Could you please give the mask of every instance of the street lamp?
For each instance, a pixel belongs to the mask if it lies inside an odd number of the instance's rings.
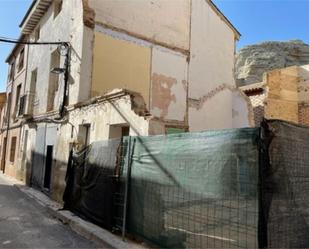
[[[66,69],[64,68],[60,68],[54,67],[56,68],[52,68],[50,72],[56,74],[60,74],[65,73]]]

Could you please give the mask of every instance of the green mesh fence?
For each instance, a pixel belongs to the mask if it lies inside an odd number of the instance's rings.
[[[261,198],[261,218],[260,239],[262,247],[273,248],[309,248],[309,148],[309,127],[298,125],[276,120],[264,122],[262,128],[262,140],[263,150],[261,154]]]
[[[174,134],[166,136],[142,137],[131,138],[131,143],[128,139],[124,142],[130,147],[133,156],[127,155],[126,158],[132,160],[124,162],[122,179],[125,184],[127,173],[131,171],[130,184],[128,200],[127,229],[129,233],[164,248],[257,248],[258,220],[258,144],[259,129],[237,129],[211,132]]]

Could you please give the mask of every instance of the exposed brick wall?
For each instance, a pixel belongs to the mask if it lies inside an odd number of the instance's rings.
[[[299,104],[299,123],[305,125],[309,125],[309,104],[305,105],[301,104],[300,106]]]
[[[264,107],[265,93],[260,93],[255,95],[249,96],[251,103],[253,107],[254,117],[254,122],[256,127],[260,126],[260,124],[264,117]]]

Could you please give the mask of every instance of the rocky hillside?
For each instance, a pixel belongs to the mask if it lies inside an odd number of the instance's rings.
[[[265,42],[260,44],[248,46],[241,49],[237,55],[236,62],[236,77],[238,86],[247,85],[253,83],[261,82],[263,77],[263,73],[275,69],[282,68],[295,65],[302,65],[309,64],[309,44],[305,44],[303,41],[297,40],[292,41],[284,42]]]

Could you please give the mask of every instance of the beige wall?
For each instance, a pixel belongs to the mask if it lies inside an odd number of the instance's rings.
[[[280,119],[293,122],[298,122],[298,90],[299,72],[299,68],[296,66],[277,70],[275,70],[268,73],[267,72],[266,81],[268,89],[268,95],[266,99],[265,112],[265,117],[269,119]]]
[[[232,128],[232,91],[226,91],[221,93],[211,100],[204,98],[213,92],[217,92],[221,85],[227,85],[231,87],[235,87],[234,74],[235,33],[217,13],[213,9],[205,0],[192,0],[191,47],[189,71],[189,102],[194,102],[206,100],[206,102],[201,109],[196,109],[192,103],[189,109],[189,123],[191,131],[225,128]],[[203,115],[204,119],[199,118]]]
[[[162,50],[155,47],[152,51],[152,57],[151,100],[151,114],[157,117],[167,120],[185,121],[187,104],[187,79],[188,63],[185,56],[181,54]]]
[[[279,119],[293,122],[295,123],[308,124],[309,117],[308,113],[309,93],[309,65],[304,66],[296,66],[275,70],[267,73],[265,78],[267,86],[267,94],[265,108],[265,117],[269,119]]]
[[[232,112],[233,128],[237,128],[254,127],[255,125],[254,120],[254,116],[253,107],[251,103],[249,98],[241,91],[237,89],[236,88],[233,92],[232,107],[233,107]]]
[[[134,43],[114,38],[103,33],[95,32],[95,40],[93,54],[93,67],[91,96],[102,95],[107,92],[116,88],[123,88],[138,92],[143,96],[147,104],[149,104],[150,73],[151,49],[146,47],[140,46]]]
[[[19,147],[20,139],[20,135],[21,129],[19,128],[15,128],[17,129],[10,129],[7,136],[6,130],[3,134],[2,137],[8,137],[6,150],[6,154],[5,159],[6,157],[5,168],[5,174],[9,175],[9,176],[17,178],[19,180],[23,180],[19,174],[20,172],[20,163],[19,159],[20,151]],[[11,162],[10,159],[11,145],[12,137],[16,137],[16,142],[14,162]],[[3,149],[4,144],[2,141],[2,144],[1,149]],[[1,153],[2,155],[2,150]]]
[[[57,142],[55,146],[55,164],[53,165],[52,196],[55,200],[62,201],[63,192],[65,188],[65,178],[67,166],[67,161],[69,156],[70,144],[78,142],[78,138],[79,126],[83,124],[89,124],[90,143],[109,139],[111,135],[109,129],[111,125],[121,125],[126,124],[130,126],[130,135],[133,136],[139,135],[144,136],[148,135],[149,121],[144,117],[137,114],[137,109],[133,108],[132,100],[129,95],[127,95],[122,97],[82,107],[69,112],[69,118],[70,124],[64,124],[59,127]],[[120,92],[115,90],[110,94]],[[137,102],[133,105],[136,106]]]
[[[89,0],[89,6],[95,10],[95,20],[96,22],[127,31],[137,36],[152,40],[169,46],[189,50],[190,16],[190,0],[124,0]]]

